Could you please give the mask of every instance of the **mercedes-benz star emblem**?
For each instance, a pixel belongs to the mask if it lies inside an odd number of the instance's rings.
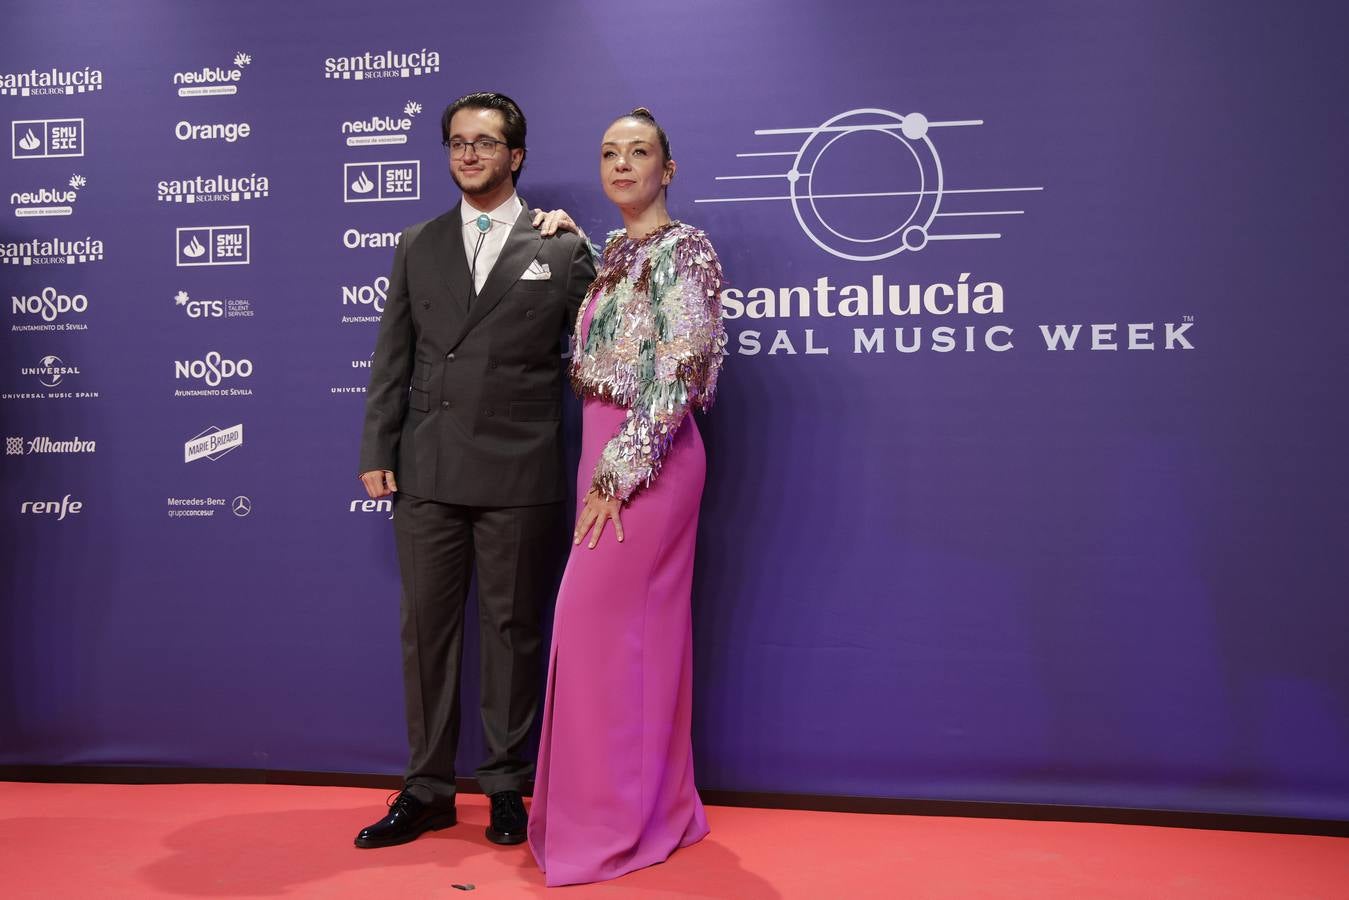
[[[241,495],[234,498],[232,504],[232,510],[235,515],[239,517],[245,517],[251,512],[252,504],[250,499],[246,496]]]

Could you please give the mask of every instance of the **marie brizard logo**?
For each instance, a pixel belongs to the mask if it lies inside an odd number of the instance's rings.
[[[786,171],[716,176],[716,181],[785,181],[787,190],[751,196],[701,198],[696,203],[744,203],[774,201],[789,203],[799,227],[816,246],[833,256],[854,261],[878,261],[906,251],[917,252],[933,241],[998,239],[998,231],[957,227],[962,223],[1023,214],[1025,210],[967,205],[967,201],[989,195],[1039,192],[1044,187],[950,187],[932,134],[935,129],[980,126],[983,120],[931,121],[921,113],[900,114],[883,109],[860,108],[841,113],[813,127],[757,129],[755,135],[772,137],[790,149],[737,153],[738,158],[785,159]]]
[[[221,428],[213,424],[188,440],[184,446],[184,463],[190,463],[199,459],[217,460],[243,445],[244,440],[242,423],[228,428]]]

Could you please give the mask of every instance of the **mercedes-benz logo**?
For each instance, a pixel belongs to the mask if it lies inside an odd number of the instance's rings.
[[[235,497],[232,502],[232,510],[235,515],[239,517],[245,517],[251,512],[252,506],[251,500],[246,496],[241,495]]]

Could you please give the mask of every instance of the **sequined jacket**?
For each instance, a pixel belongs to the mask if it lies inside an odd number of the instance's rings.
[[[628,409],[624,425],[606,444],[592,476],[592,488],[601,495],[627,501],[657,476],[679,426],[691,409],[708,410],[713,401],[727,341],[720,313],[721,266],[705,233],[687,224],[671,222],[640,240],[629,240],[621,230],[610,233],[603,252],[600,270],[578,313],[576,346],[570,369],[571,382],[578,396],[599,398]],[[579,338],[581,324],[590,306],[595,308],[583,347]]]

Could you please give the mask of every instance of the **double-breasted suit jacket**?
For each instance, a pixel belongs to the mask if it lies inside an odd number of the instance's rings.
[[[561,392],[563,383],[562,339],[570,332],[580,302],[596,271],[586,243],[575,234],[563,233],[544,239],[531,225],[532,212],[525,203],[480,293],[475,295],[463,244],[459,204],[441,217],[406,228],[397,247],[372,365],[360,457],[360,472],[389,468],[403,493],[440,502],[476,506],[524,506],[561,501],[567,490],[560,445]]]

